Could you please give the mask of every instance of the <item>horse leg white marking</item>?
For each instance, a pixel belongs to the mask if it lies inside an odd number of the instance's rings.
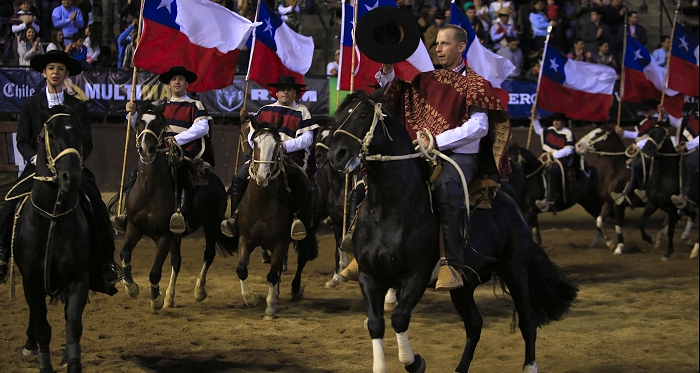
[[[398,348],[398,354],[399,360],[405,367],[413,363],[415,359],[414,354],[411,348],[409,343],[407,331],[400,333],[396,333],[397,342]]]
[[[691,259],[697,258],[699,255],[699,244],[696,242],[693,248],[689,257]]]
[[[616,224],[615,229],[616,233],[618,234],[622,234],[623,230],[621,226],[617,225]]]
[[[623,243],[618,243],[614,252],[614,255],[622,255],[625,247],[625,244]]]
[[[126,293],[132,298],[136,298],[139,294],[139,287],[133,279],[132,274],[131,264],[126,262],[122,260],[121,264],[125,275],[122,281],[123,286],[124,285]],[[128,273],[128,278],[132,281],[128,283],[126,273]]]
[[[662,242],[666,236],[668,231],[668,225],[665,225],[657,234],[652,240],[654,244],[653,250],[656,250],[660,248]]]
[[[385,296],[384,309],[384,311],[389,313],[393,311],[396,307],[398,304],[396,297],[396,289],[392,288],[389,288]]]
[[[337,273],[334,273],[334,274],[331,280],[330,280],[325,283],[325,288],[334,288],[342,282],[341,276]]]
[[[245,280],[240,280],[241,286],[241,291],[246,305],[250,307],[255,307],[258,303],[258,299],[256,295],[250,290],[248,285],[248,281],[247,279]]]
[[[157,298],[151,300],[151,305],[154,310],[158,310],[162,309],[164,305],[164,301],[162,295],[159,291]],[[159,288],[159,285],[157,285],[151,284],[151,287],[157,289]]]
[[[274,320],[276,317],[276,312],[275,308],[276,308],[278,304],[279,292],[279,282],[275,285],[270,284],[268,288],[268,294],[266,299],[267,305],[264,318],[266,320]]]
[[[348,261],[347,254],[341,250],[340,249],[336,249],[340,252],[339,259],[339,270],[341,271],[347,267],[349,262]]]
[[[202,269],[196,282],[194,294],[195,301],[202,302],[207,296],[206,287],[205,289],[206,283],[206,277],[208,272],[208,268],[206,263],[204,263]]]
[[[387,373],[388,371],[384,355],[383,344],[383,339],[379,338],[374,338],[376,339],[372,339],[373,357],[373,373]]]
[[[538,370],[536,362],[532,362],[534,363],[526,365],[523,368],[523,373],[537,373],[538,371]]]
[[[165,306],[167,308],[174,308],[175,289],[176,287],[177,274],[175,272],[174,268],[171,267],[171,274],[169,284],[167,290],[166,289]]]
[[[689,216],[686,221],[686,226],[682,235],[681,234],[681,239],[685,241],[689,239],[690,235],[690,232],[693,226],[693,221],[692,221]],[[691,242],[685,242],[690,245],[692,244],[692,240]]]

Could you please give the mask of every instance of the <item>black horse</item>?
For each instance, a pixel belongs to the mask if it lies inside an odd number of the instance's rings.
[[[195,186],[192,201],[185,212],[189,230],[182,234],[173,234],[169,228],[170,217],[176,206],[176,191],[173,179],[177,160],[170,149],[165,149],[163,135],[168,124],[161,111],[153,107],[146,107],[141,113],[136,123],[137,139],[137,147],[140,157],[136,181],[126,197],[127,224],[125,242],[120,254],[124,271],[124,283],[126,292],[132,297],[138,296],[139,288],[133,278],[131,264],[132,251],[143,236],[149,237],[158,245],[154,263],[149,275],[151,304],[156,311],[164,306],[174,307],[175,287],[181,264],[180,246],[181,238],[203,227],[206,241],[203,266],[196,283],[194,293],[195,301],[202,302],[207,296],[205,287],[207,279],[207,273],[213,261],[218,247],[220,253],[225,256],[236,252],[236,241],[221,234],[219,225],[224,216],[226,205],[226,191],[222,182],[214,173],[210,173],[206,186]],[[169,253],[171,257],[171,276],[165,299],[160,294],[159,285],[162,275],[162,267]]]
[[[667,224],[666,231],[668,242],[668,246],[661,260],[668,261],[674,251],[673,239],[676,225],[681,218],[678,209],[671,201],[671,195],[677,194],[680,187],[679,178],[680,174],[679,159],[680,154],[676,152],[666,127],[662,125],[657,125],[648,134],[648,140],[641,151],[652,158],[652,163],[645,189],[648,199],[645,209],[639,220],[639,228],[643,239],[649,243],[655,243],[654,238],[647,233],[645,229],[646,220],[659,208],[667,214]],[[688,207],[687,213],[693,221],[696,216],[696,212]]]
[[[432,210],[422,167],[426,162],[415,158],[383,162],[371,155],[401,156],[414,154],[412,142],[403,125],[377,103],[383,92],[379,91],[371,96],[358,92],[347,97],[335,113],[336,127],[328,155],[331,164],[335,169],[349,174],[363,162],[367,168],[368,191],[353,238],[354,252],[360,267],[359,283],[368,309],[368,328],[372,339],[375,373],[387,371],[383,348],[385,325],[383,315],[384,296],[389,288],[398,288],[399,301],[391,316],[391,324],[397,335],[399,358],[408,372],[425,372],[425,361],[410,350],[407,332],[412,311],[424,293],[432,271],[438,259],[438,224]],[[528,228],[514,200],[503,192],[498,192],[489,209],[475,210],[469,219],[468,229],[471,234],[471,244],[492,260],[478,274],[482,282],[488,281],[494,271],[512,296],[519,318],[519,326],[526,344],[525,351],[524,372],[536,372],[535,345],[537,327],[559,319],[567,312],[578,291],[566,274],[550,260],[542,248],[533,241]],[[468,372],[483,324],[472,294],[478,284],[467,283],[464,287],[451,292],[453,304],[463,319],[467,334],[466,345],[456,372]]]
[[[44,129],[38,144],[35,175],[31,194],[20,203],[20,214],[15,227],[14,256],[23,278],[24,295],[29,307],[30,315],[24,354],[29,355],[36,354],[37,344],[41,373],[53,372],[49,348],[51,337],[51,328],[47,320],[46,296],[65,301],[66,339],[64,362],[68,367],[68,372],[82,372],[80,339],[82,335],[82,314],[87,301],[89,286],[89,248],[90,242],[87,218],[89,214],[83,210],[79,189],[82,179],[82,168],[81,125],[68,107],[56,106],[44,114]]]
[[[566,191],[562,187],[554,207],[558,211],[563,211],[577,204],[581,205],[589,214],[595,218],[599,217],[604,201],[598,191],[598,174],[596,169],[591,167],[585,171],[576,166],[579,162],[575,162],[566,174]],[[533,237],[538,244],[542,244],[539,228],[538,215],[542,212],[535,204],[536,200],[542,199],[545,194],[546,184],[544,180],[545,172],[545,167],[533,153],[515,144],[509,147],[509,154],[511,158],[522,165],[527,179],[523,201],[521,205],[526,221],[531,228]],[[597,227],[597,236],[596,241],[603,236],[602,228]]]

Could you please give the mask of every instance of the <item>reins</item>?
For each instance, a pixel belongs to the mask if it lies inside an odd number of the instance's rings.
[[[281,172],[283,168],[281,165],[283,153],[283,151],[279,145],[280,144],[276,144],[275,156],[273,160],[269,161],[259,160],[255,159],[254,151],[248,171],[251,178],[256,179],[258,169],[257,164],[271,164],[271,170],[269,180],[274,180]],[[270,130],[266,128],[261,128],[260,132],[269,132]]]

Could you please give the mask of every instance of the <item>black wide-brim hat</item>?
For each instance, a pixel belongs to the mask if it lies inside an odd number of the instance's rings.
[[[378,7],[364,15],[358,22],[355,33],[358,47],[369,59],[377,62],[391,64],[404,61],[414,53],[420,41],[421,33],[417,22],[410,12],[394,7]]]
[[[553,121],[557,120],[566,121],[568,120],[567,116],[563,113],[559,112],[555,112],[549,119]]]
[[[644,111],[648,110],[657,109],[659,104],[660,104],[660,101],[653,98],[649,98],[642,100],[640,104],[639,105],[640,110]]]
[[[192,83],[196,81],[198,77],[194,72],[188,71],[185,67],[179,66],[174,66],[168,71],[163,73],[158,77],[159,81],[166,85],[170,83],[172,77],[179,75],[183,76],[188,83]]]
[[[24,1],[29,2],[31,6],[35,6],[36,5],[36,1],[34,0],[17,0],[13,2],[14,7],[19,8]]]
[[[66,66],[70,76],[74,76],[80,74],[82,71],[82,67],[80,63],[68,55],[66,52],[58,50],[53,50],[44,54],[38,55],[31,59],[30,64],[32,69],[39,72],[43,72],[46,67],[49,63],[60,63]]]
[[[269,83],[266,85],[273,88],[277,88],[281,86],[288,87],[293,87],[300,90],[307,86],[304,84],[298,84],[293,76],[279,76],[276,83]]]

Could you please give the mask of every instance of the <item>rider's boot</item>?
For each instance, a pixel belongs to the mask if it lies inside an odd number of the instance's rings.
[[[341,251],[349,253],[353,252],[352,238],[357,222],[357,213],[358,207],[361,202],[364,198],[365,191],[363,182],[351,191],[348,206],[348,221],[350,222],[350,226],[346,235],[343,239],[340,246]]]
[[[554,206],[556,201],[557,193],[557,183],[556,176],[549,172],[546,177],[547,189],[546,198],[542,200],[535,201],[535,205],[543,212],[554,211]]]
[[[124,207],[121,214],[111,217],[111,222],[114,229],[119,232],[123,234],[126,230],[127,220],[126,211]],[[136,166],[131,170],[129,179],[127,183],[124,188],[123,195],[124,200],[133,187],[136,181],[138,174],[138,170]]]
[[[698,176],[689,172],[684,171],[683,180],[683,186],[680,195],[671,195],[671,200],[678,209],[684,209],[687,205],[689,201],[688,196],[692,194],[695,187],[695,181]]]
[[[341,276],[343,281],[347,281],[351,280],[353,281],[357,281],[359,277],[359,265],[355,257],[353,260],[349,263],[347,267],[340,272],[340,276]]]
[[[237,219],[238,215],[238,207],[247,186],[246,179],[240,179],[235,177],[230,188],[231,204],[231,217],[222,221],[221,224],[221,232],[228,237],[238,237],[238,231]]]
[[[186,188],[181,190],[179,206],[176,212],[172,215],[170,219],[170,223],[169,227],[171,232],[177,234],[181,234],[185,232],[187,228],[185,220],[184,215],[187,199],[189,193]]]

